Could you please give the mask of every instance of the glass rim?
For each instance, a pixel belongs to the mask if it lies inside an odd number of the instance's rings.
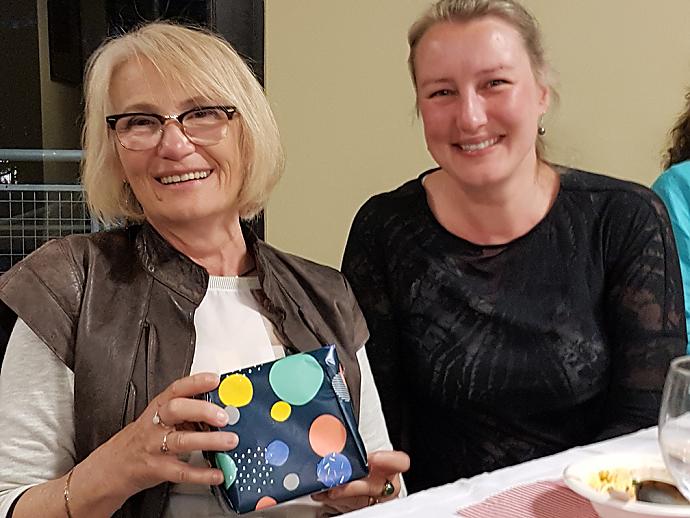
[[[673,359],[670,364],[670,369],[674,369],[678,371],[682,371],[684,375],[685,374],[690,375],[690,355],[685,355]]]

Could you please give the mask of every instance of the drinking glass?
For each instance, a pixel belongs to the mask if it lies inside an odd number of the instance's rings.
[[[671,363],[665,383],[659,421],[659,438],[660,448],[667,468],[681,493],[690,501],[690,355],[674,359]]]

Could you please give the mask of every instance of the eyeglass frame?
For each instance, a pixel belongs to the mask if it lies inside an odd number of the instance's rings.
[[[183,121],[186,116],[193,112],[214,109],[219,109],[225,113],[229,121],[233,119],[234,115],[238,113],[237,108],[231,105],[218,105],[214,106],[201,106],[192,108],[177,115],[163,115],[155,113],[143,112],[130,112],[119,114],[107,115],[105,119],[108,128],[115,132],[118,141],[121,146],[126,149],[131,150],[122,143],[116,128],[117,121],[126,117],[137,116],[147,116],[152,117],[159,121],[161,125],[159,132],[161,136],[156,144],[153,146],[139,150],[142,151],[155,148],[160,142],[164,128],[165,123],[170,120],[174,120],[178,122],[183,133],[190,142],[195,143],[194,138],[187,134]]]

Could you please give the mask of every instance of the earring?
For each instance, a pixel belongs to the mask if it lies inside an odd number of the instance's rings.
[[[543,122],[544,114],[542,114],[539,119],[538,126],[538,135],[541,136],[545,135],[546,131],[546,129]]]

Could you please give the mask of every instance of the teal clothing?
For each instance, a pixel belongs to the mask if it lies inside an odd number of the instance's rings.
[[[652,186],[653,190],[662,198],[667,208],[670,218],[677,247],[685,297],[685,309],[686,323],[690,325],[690,160],[673,165],[662,173]],[[687,350],[690,355],[690,343]]]

